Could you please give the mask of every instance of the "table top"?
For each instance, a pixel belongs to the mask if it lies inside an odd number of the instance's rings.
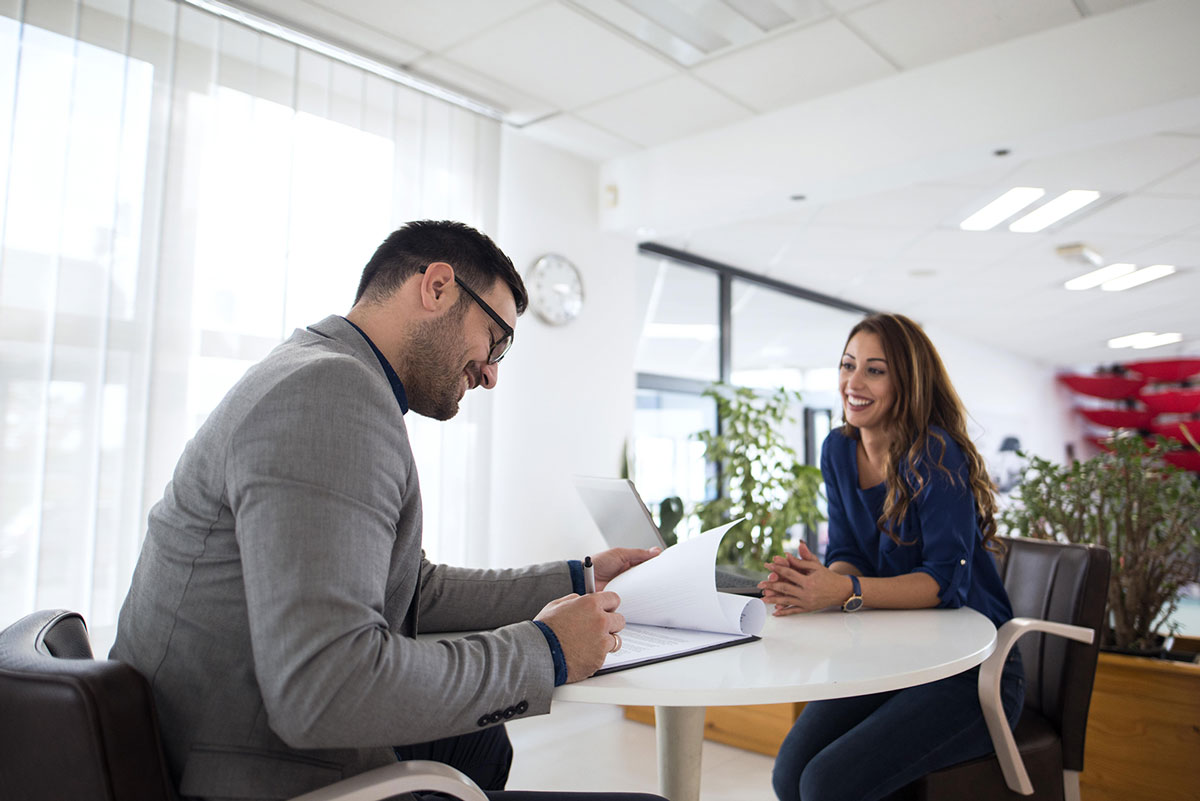
[[[782,703],[854,696],[897,689],[938,680],[979,665],[995,648],[996,628],[985,616],[972,609],[864,610],[852,614],[833,610],[768,619],[760,641],[611,673],[556,688],[553,700],[628,705],[684,706],[713,706]]]

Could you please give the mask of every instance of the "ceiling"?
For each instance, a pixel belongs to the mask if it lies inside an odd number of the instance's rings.
[[[1200,353],[1200,55],[1200,4],[1185,0],[452,0],[237,0],[236,5],[475,98],[499,110],[505,124],[601,164],[602,225],[869,307],[904,312],[923,322],[1056,366],[1080,366]],[[1016,186],[1044,187],[1047,200],[1068,189],[1099,190],[1100,199],[1040,233],[962,231],[957,223],[1002,192]],[[1066,291],[1061,284],[1093,267],[1055,252],[1072,243],[1085,243],[1103,263],[1172,264],[1177,273],[1125,292]],[[1111,350],[1106,340],[1141,331],[1180,332],[1183,342],[1147,350]]]

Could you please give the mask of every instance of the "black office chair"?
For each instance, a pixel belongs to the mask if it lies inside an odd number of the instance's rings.
[[[75,612],[52,610],[29,614],[0,633],[0,796],[17,801],[61,801],[78,798],[99,801],[177,801],[165,762],[151,690],[143,675],[121,662],[94,659],[83,618]],[[376,769],[300,796],[292,801],[370,801],[418,791],[440,792],[465,801],[487,801],[486,795],[468,777],[448,765],[426,761],[408,761]]]
[[[999,629],[996,650],[981,667],[979,682],[980,699],[997,754],[955,765],[928,775],[892,797],[900,801],[1009,801],[1031,797],[1048,801],[1079,800],[1078,776],[1083,767],[1085,733],[1098,653],[1099,635],[1105,616],[1111,556],[1104,548],[1020,538],[999,538],[1007,550],[999,568],[1016,617]],[[1000,703],[1000,675],[1006,657],[1014,644],[1020,648],[1026,676],[1025,706],[1014,733],[1009,731]]]

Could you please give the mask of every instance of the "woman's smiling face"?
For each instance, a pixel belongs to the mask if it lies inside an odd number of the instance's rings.
[[[878,336],[866,331],[860,331],[851,338],[842,357],[839,370],[839,389],[842,399],[844,416],[847,423],[860,429],[882,428],[886,424],[894,399],[892,383],[882,342]]]

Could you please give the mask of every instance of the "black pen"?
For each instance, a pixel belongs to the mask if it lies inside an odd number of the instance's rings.
[[[594,569],[590,555],[585,557],[583,564],[585,587],[585,593],[590,594],[595,592]]]

